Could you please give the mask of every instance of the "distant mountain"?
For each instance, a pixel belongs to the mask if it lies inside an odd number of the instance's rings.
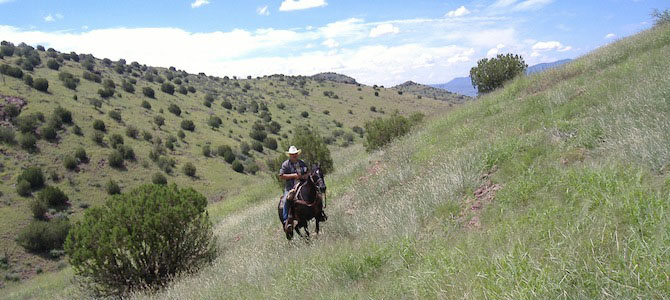
[[[477,91],[472,85],[470,77],[457,77],[446,83],[440,84],[430,84],[429,86],[468,96],[473,97],[477,97]],[[537,73],[553,68],[557,67],[564,64],[572,61],[572,59],[566,59],[548,63],[543,63],[531,66],[527,68],[526,74],[529,75]]]
[[[357,84],[356,80],[353,78],[345,75],[332,72],[322,72],[324,73],[319,73],[311,76],[312,79],[319,81],[331,81],[340,83],[351,84]]]
[[[411,81],[408,81],[402,84],[392,87],[402,93],[410,93],[419,96],[447,102],[455,104],[462,103],[472,98],[468,97],[461,94],[453,93],[447,90],[433,87],[426,85],[416,83]]]

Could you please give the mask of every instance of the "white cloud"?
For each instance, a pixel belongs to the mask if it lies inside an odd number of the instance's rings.
[[[63,19],[65,17],[61,14],[58,13],[54,15],[50,14],[45,17],[44,16],[44,21],[47,22],[54,22],[54,21]]]
[[[317,7],[326,6],[327,2],[324,0],[284,0],[281,4],[279,10],[282,11],[288,11],[308,9]]]
[[[327,38],[346,37],[365,37],[367,32],[367,26],[363,23],[364,21],[363,19],[353,18],[335,22],[327,24],[325,26],[318,29],[319,34],[320,34]]]
[[[489,6],[489,10],[495,13],[501,13],[510,11],[515,12],[533,10],[539,9],[554,2],[554,0],[525,0],[521,1],[517,0],[498,0]]]
[[[211,3],[210,2],[209,0],[195,0],[191,5],[192,8],[197,8]]]
[[[378,25],[371,30],[369,36],[373,38],[376,37],[387,34],[394,34],[399,33],[399,28],[394,26],[395,25],[391,24],[385,23],[387,24],[382,24]]]
[[[328,47],[329,48],[335,48],[339,46],[339,42],[338,44],[334,39],[327,39],[321,44]]]
[[[616,37],[617,36],[613,33],[610,33],[608,34],[603,38],[608,39],[612,39]]]
[[[489,49],[486,56],[490,58],[493,57],[494,57],[498,54],[499,54],[501,49],[505,48],[505,45],[501,44],[499,44],[494,48]]]
[[[446,16],[451,17],[460,17],[472,13],[464,6],[462,6],[456,9],[457,10],[449,11],[446,15]]]
[[[566,46],[561,43],[557,41],[548,41],[546,42],[538,42],[532,46],[532,50],[535,51],[550,51],[554,50],[556,51],[563,52],[571,50],[573,48],[570,46]]]
[[[270,15],[269,9],[267,5],[265,5],[265,6],[257,8],[257,12],[259,15],[268,16]]]
[[[14,1],[12,0],[0,0],[0,4],[8,3]]]

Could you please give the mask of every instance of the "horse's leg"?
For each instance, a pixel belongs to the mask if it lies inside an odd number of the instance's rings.
[[[315,226],[316,234],[319,235],[320,231],[319,221],[317,220],[315,220]]]

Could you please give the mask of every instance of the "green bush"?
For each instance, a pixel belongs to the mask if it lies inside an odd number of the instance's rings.
[[[25,169],[24,169],[17,179],[17,183],[21,183],[21,181],[27,181],[30,185],[30,189],[39,189],[43,187],[45,179],[43,174],[41,168],[37,167],[30,167]]]
[[[47,79],[41,78],[36,78],[38,79],[34,79],[32,87],[39,91],[46,92],[47,92],[49,85],[49,83]]]
[[[278,134],[281,129],[281,125],[277,122],[276,121],[272,121],[268,126],[269,131],[274,134]]]
[[[94,131],[91,136],[91,140],[94,142],[99,145],[103,145],[103,141],[104,135],[99,131]]]
[[[47,140],[52,142],[56,140],[57,138],[57,132],[55,128],[53,126],[45,125],[40,130],[40,132],[43,138]]]
[[[63,160],[63,164],[66,169],[70,170],[74,170],[77,166],[77,162],[75,158],[71,156],[67,155]]]
[[[0,65],[0,74],[4,74],[16,78],[20,79],[23,78],[23,71],[21,71],[21,68],[8,65]]]
[[[225,154],[229,152],[232,153],[232,149],[230,146],[226,145],[221,145],[217,147],[217,155],[222,156],[222,157],[226,155]]]
[[[139,133],[139,131],[136,127],[132,125],[128,125],[125,132],[127,136],[131,138],[136,139]]]
[[[181,127],[182,129],[190,131],[194,131],[195,130],[195,126],[193,121],[189,120],[182,120],[181,123]]]
[[[121,154],[124,160],[129,160],[133,161],[136,159],[135,154],[135,153],[132,147],[128,145],[120,145],[117,149]]]
[[[196,167],[190,162],[188,162],[183,166],[182,170],[184,174],[190,177],[194,177],[196,173]]]
[[[177,116],[180,116],[182,111],[181,110],[176,104],[170,104],[168,108],[168,111],[172,113]]]
[[[154,118],[154,122],[159,128],[163,125],[164,125],[165,118],[163,116],[157,115]]]
[[[100,89],[96,92],[103,98],[108,98],[113,96],[115,92],[116,91],[112,88],[106,87],[104,89]]]
[[[244,171],[244,167],[240,161],[236,160],[234,160],[232,164],[232,166],[233,170],[239,173],[243,173]]]
[[[111,179],[106,183],[105,188],[107,194],[112,195],[120,194],[121,193],[121,189],[120,186],[113,180]]]
[[[228,163],[233,163],[236,159],[235,154],[231,151],[227,152],[226,152],[223,154],[224,160],[225,161]]]
[[[161,85],[161,91],[168,94],[173,95],[175,91],[175,86],[170,83],[166,82]]]
[[[16,142],[15,139],[15,134],[13,129],[9,127],[0,127],[0,142],[8,144],[13,144]]]
[[[271,149],[272,150],[276,150],[278,146],[277,142],[274,138],[270,137],[266,137],[263,142],[263,145],[267,148]]]
[[[21,196],[26,197],[30,195],[31,193],[31,183],[26,180],[21,180],[17,183],[16,188],[17,194]]]
[[[95,130],[102,131],[102,132],[106,131],[106,127],[104,121],[97,119],[93,121],[93,127]]]
[[[43,201],[37,198],[34,198],[30,203],[30,208],[34,218],[37,219],[44,219],[46,214],[48,211],[48,205]]]
[[[229,110],[233,108],[232,103],[227,100],[224,100],[221,104],[224,108]]]
[[[58,218],[48,222],[34,220],[26,227],[20,231],[17,239],[17,243],[29,251],[38,252],[46,252],[53,249],[62,249],[70,228],[69,220],[65,218]]]
[[[58,106],[53,112],[53,117],[58,119],[59,120],[63,123],[67,124],[71,124],[72,122],[72,113],[68,110],[60,106]]]
[[[74,134],[79,136],[83,135],[83,134],[80,127],[78,125],[74,125],[72,129]]]
[[[478,61],[476,67],[471,68],[470,75],[473,87],[476,87],[479,93],[487,93],[503,86],[504,82],[524,73],[527,67],[524,60],[520,55],[508,54],[499,54],[494,58],[485,58]]]
[[[305,118],[308,118],[309,114],[307,111],[303,111],[302,113],[301,111],[301,116]]]
[[[411,127],[411,122],[406,118],[396,113],[387,118],[378,118],[374,120],[366,122],[365,127],[365,131],[367,132],[365,146],[367,151],[372,151],[380,148],[397,138],[403,136],[409,132]]]
[[[89,159],[85,150],[86,149],[79,147],[75,152],[74,156],[80,163],[84,163],[88,162]]]
[[[60,66],[60,64],[54,59],[50,59],[48,60],[47,61],[47,67],[50,69],[55,70],[59,70]]]
[[[373,112],[377,112],[377,110],[375,106],[370,106],[370,111]]]
[[[155,97],[155,93],[153,89],[150,87],[143,87],[142,91],[144,96],[151,98],[153,98]]]
[[[30,75],[29,74],[25,74],[23,78],[24,83],[28,86],[33,87],[34,81],[33,77]]]
[[[149,131],[143,130],[142,135],[144,140],[147,141],[151,141],[153,139],[153,135]]]
[[[179,87],[178,92],[184,95],[188,94],[188,91],[186,87],[182,85],[182,86]]]
[[[115,89],[116,87],[116,85],[114,81],[110,79],[104,79],[103,82],[103,87],[111,89]]]
[[[262,153],[263,151],[263,144],[261,142],[254,140],[251,144],[251,148],[256,151]]]
[[[114,150],[109,154],[108,159],[109,165],[114,168],[118,169],[123,167],[123,155],[118,150]]]
[[[203,156],[208,157],[211,155],[211,149],[209,145],[206,145],[202,147],[202,152]]]
[[[21,111],[19,107],[17,105],[11,104],[7,104],[3,109],[4,115],[10,119],[11,120],[12,120],[19,115]]]
[[[177,134],[178,137],[183,140],[185,138],[185,134],[183,130],[179,130]]]
[[[47,186],[38,193],[37,198],[42,201],[48,205],[52,207],[57,207],[67,205],[69,199],[65,193],[57,187],[51,186]]]
[[[222,121],[220,117],[211,115],[208,120],[208,125],[212,127],[213,128],[219,128],[222,123]]]
[[[102,81],[102,80],[101,76],[87,71],[83,71],[82,77],[87,80],[92,81],[97,83],[101,83]]]
[[[113,148],[117,148],[117,146],[124,144],[124,140],[122,136],[119,134],[116,133],[109,136],[109,138],[110,146]]]
[[[129,93],[134,93],[135,89],[132,83],[131,83],[127,81],[123,80],[121,85],[122,85],[123,90]]]
[[[141,108],[142,107],[148,110],[151,110],[152,106],[151,105],[148,101],[144,100],[143,100],[141,104]]]
[[[262,141],[267,137],[267,133],[265,131],[261,130],[253,129],[250,133],[250,137],[255,140],[258,141]]]
[[[331,157],[330,152],[326,144],[318,133],[307,128],[309,127],[301,126],[296,128],[292,139],[289,141],[289,145],[294,145],[302,150],[301,158],[310,164],[319,163],[322,171],[327,174],[333,171],[333,161]],[[285,156],[282,152],[280,155]]]
[[[243,141],[240,144],[240,150],[243,154],[248,155],[251,148],[247,142]]]
[[[179,273],[196,270],[200,267],[211,262],[216,256],[216,241],[213,235],[212,226],[206,210],[207,199],[191,188],[181,189],[173,185],[143,185],[128,193],[114,196],[101,207],[95,207],[86,211],[82,220],[72,227],[65,244],[65,249],[76,274],[87,278],[94,284],[92,288],[101,296],[106,295],[123,296],[132,291],[163,286]],[[112,261],[125,263],[108,263]]]
[[[167,184],[167,180],[165,176],[161,173],[159,172],[157,172],[153,174],[152,179],[152,183],[158,185],[165,185]]]

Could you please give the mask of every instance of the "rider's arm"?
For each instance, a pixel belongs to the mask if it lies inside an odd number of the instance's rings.
[[[298,179],[300,178],[300,175],[296,173],[291,173],[293,174],[281,174],[279,175],[281,179],[285,180]]]

